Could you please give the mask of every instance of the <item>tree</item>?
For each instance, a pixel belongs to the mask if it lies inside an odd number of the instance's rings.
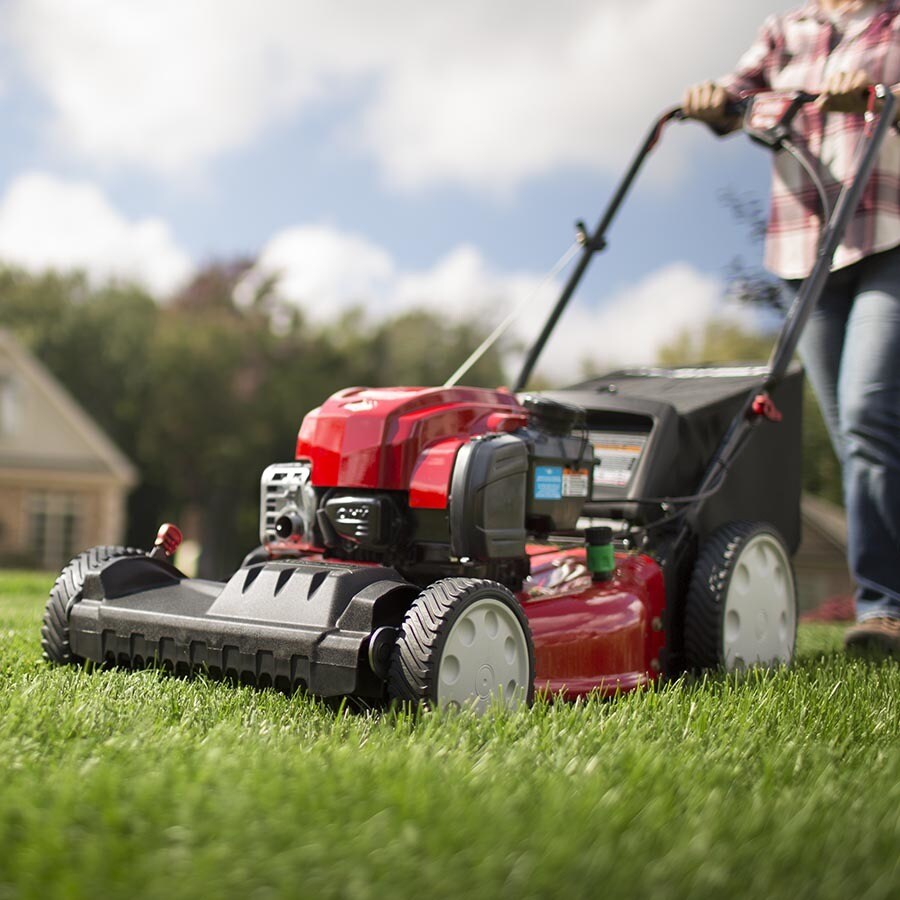
[[[128,543],[145,547],[164,519],[188,524],[187,533],[203,546],[199,572],[206,577],[225,577],[258,541],[259,477],[269,463],[292,459],[297,432],[304,414],[337,390],[353,385],[440,385],[484,338],[480,326],[449,323],[428,312],[409,312],[371,326],[359,310],[328,326],[311,326],[299,309],[280,300],[271,283],[261,285],[254,296],[235,301],[235,289],[250,262],[239,260],[208,264],[170,303],[159,305],[139,288],[121,283],[95,288],[81,275],[32,275],[12,270],[0,270],[0,322],[15,332],[64,384],[140,469],[141,483],[129,499]],[[467,384],[497,385],[505,381],[499,349],[493,347],[465,378]]]

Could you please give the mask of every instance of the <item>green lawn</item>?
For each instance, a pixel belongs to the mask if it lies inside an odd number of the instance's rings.
[[[840,630],[812,625],[800,631],[800,662],[792,671],[675,684],[608,702],[556,705],[478,720],[463,716],[363,716],[335,713],[307,699],[146,672],[55,670],[40,660],[38,632],[48,576],[0,573],[0,897],[370,897],[374,898],[677,897],[897,898],[900,883],[900,666],[846,661],[840,653]]]

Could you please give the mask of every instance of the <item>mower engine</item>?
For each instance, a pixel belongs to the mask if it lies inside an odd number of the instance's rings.
[[[590,488],[594,454],[582,409],[545,398],[525,397],[522,404],[507,392],[462,388],[408,389],[351,389],[338,393],[305,417],[297,441],[295,461],[268,466],[261,478],[260,540],[269,559],[323,552],[328,558],[394,567],[410,581],[424,586],[446,576],[463,575],[488,578],[517,590],[529,573],[527,539],[574,530]]]

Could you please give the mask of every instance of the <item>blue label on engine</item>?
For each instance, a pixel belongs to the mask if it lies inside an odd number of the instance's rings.
[[[562,498],[563,478],[563,468],[554,466],[538,466],[535,470],[534,499],[543,500],[557,500]]]

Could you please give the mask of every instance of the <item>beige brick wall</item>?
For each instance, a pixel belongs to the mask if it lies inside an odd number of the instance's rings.
[[[37,477],[32,473],[7,473],[0,474],[0,563],[29,564],[56,570],[68,560],[61,557],[96,545],[120,543],[124,537],[126,489],[97,476],[68,475],[60,473]],[[40,559],[36,557],[36,548],[32,541],[32,515],[36,505],[46,509],[56,520],[45,528],[46,545]],[[71,548],[64,547],[59,513],[64,510],[74,513],[75,527],[70,539]]]

